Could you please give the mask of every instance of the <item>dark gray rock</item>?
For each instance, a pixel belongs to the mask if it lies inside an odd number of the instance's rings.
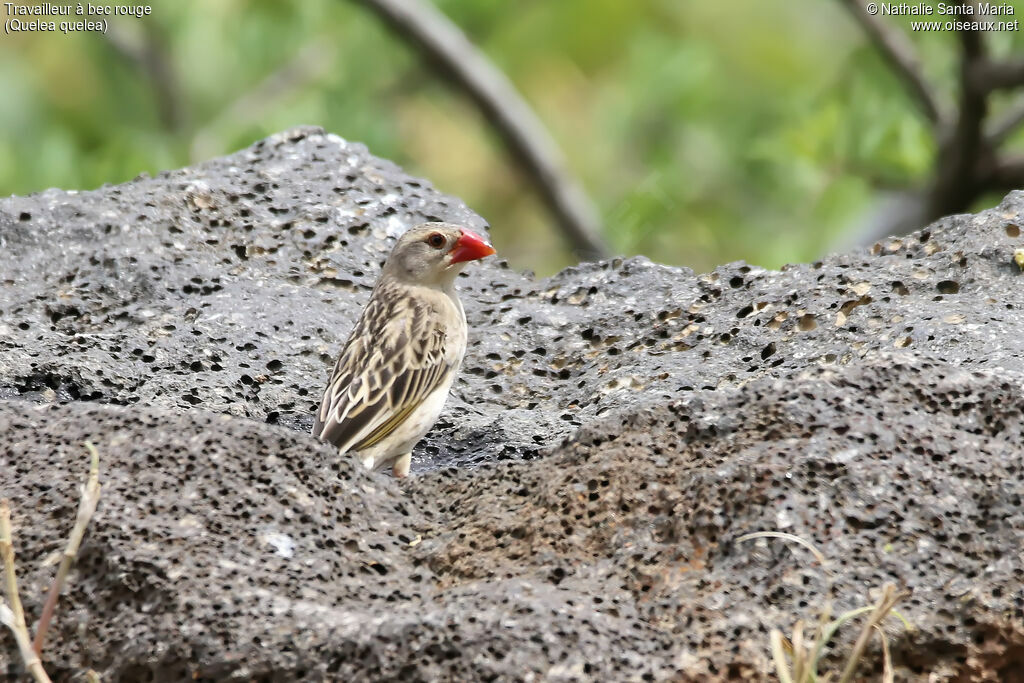
[[[365,472],[305,435],[333,358],[365,299],[394,236],[416,221],[440,219],[486,228],[466,207],[353,145],[315,129],[298,129],[200,166],[85,193],[50,192],[0,201],[0,399],[0,491],[12,500],[26,609],[35,618],[54,568],[45,561],[63,546],[87,463],[80,442],[91,439],[102,452],[104,492],[46,651],[48,669],[65,678],[94,667],[108,679],[575,680],[765,678],[771,674],[767,629],[813,620],[830,595],[834,613],[868,603],[885,581],[911,591],[899,608],[918,630],[888,629],[901,676],[1010,681],[1024,665],[1024,544],[1020,269],[1013,262],[1024,206],[1021,192],[979,216],[953,216],[907,238],[774,273],[737,262],[702,276],[638,258],[578,266],[539,282],[492,260],[471,266],[459,282],[471,327],[471,346],[447,411],[418,451],[408,483]],[[830,559],[831,591],[813,560],[779,541],[736,543],[742,533],[775,528],[812,540]],[[0,670],[19,671],[7,633],[0,637]],[[855,631],[847,628],[836,647],[847,650]],[[875,645],[865,671],[881,661]]]

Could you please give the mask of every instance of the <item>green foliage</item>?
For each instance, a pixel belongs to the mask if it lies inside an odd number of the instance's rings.
[[[603,214],[607,237],[617,250],[702,269],[739,258],[770,267],[814,258],[871,206],[875,190],[915,186],[927,177],[936,152],[932,134],[901,86],[838,2],[815,0],[735,0],[731,2],[584,0],[501,2],[497,0],[439,0],[438,4],[505,71],[545,121]],[[0,194],[26,193],[50,187],[89,188],[188,164],[231,151],[292,125],[318,124],[432,180],[440,189],[460,196],[491,222],[499,250],[517,266],[547,273],[571,261],[534,193],[477,112],[358,4],[336,0],[283,3],[272,0],[154,2],[151,17],[114,19],[111,38],[93,34],[21,34],[0,39]],[[927,73],[952,101],[958,47],[949,33],[911,34],[909,19],[886,17],[904,29],[921,52]],[[172,77],[163,81],[129,53],[148,46],[164,57]],[[1015,32],[990,36],[993,52],[1005,55],[1021,48],[1023,38]]]

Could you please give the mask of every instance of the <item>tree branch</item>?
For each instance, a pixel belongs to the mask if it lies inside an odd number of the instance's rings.
[[[902,32],[891,28],[876,16],[868,14],[865,8],[865,3],[860,0],[840,0],[855,20],[859,23],[883,58],[908,90],[924,115],[937,128],[941,128],[944,121],[944,117],[933,89],[926,79],[914,47]]]
[[[1006,191],[1024,188],[1024,155],[1001,155],[999,151],[1009,137],[1024,124],[1024,96],[1011,104],[997,121],[988,121],[989,101],[995,89],[1024,86],[1024,58],[996,62],[987,57],[984,33],[976,30],[960,30],[957,35],[960,46],[959,89],[954,116],[935,127],[938,149],[931,180],[923,191],[904,194],[887,208],[880,219],[869,225],[871,240],[894,231],[902,234],[943,216],[967,210],[980,196],[989,191]],[[843,0],[867,30],[882,24],[863,13],[860,5],[852,0]],[[968,0],[958,0],[961,7],[972,6],[977,15],[979,4]]]
[[[1018,154],[999,159],[994,166],[991,177],[991,182],[995,189],[1006,192],[1024,188],[1024,155]]]
[[[157,102],[156,108],[162,124],[170,133],[176,133],[183,129],[185,122],[185,111],[184,94],[179,84],[170,60],[166,54],[160,37],[148,22],[143,24],[145,33],[127,31],[117,24],[111,22],[111,29],[104,36],[115,51],[138,68],[144,75],[146,81],[152,89]]]
[[[987,93],[974,78],[978,64],[985,59],[985,47],[980,31],[965,29],[958,33],[961,46],[960,87],[958,115],[949,135],[940,140],[936,175],[930,193],[930,213],[937,217],[962,210],[976,198],[980,190],[979,172],[985,163],[985,157],[991,156],[991,150],[984,144],[983,125],[987,112]]]
[[[570,174],[554,140],[505,75],[492,64],[485,54],[470,42],[460,29],[430,3],[417,0],[358,0],[380,17],[402,38],[415,46],[435,62],[476,104],[495,128],[506,145],[523,166],[576,252],[586,260],[608,256],[609,251],[601,235],[597,210],[580,185]]]
[[[988,92],[998,89],[1005,89],[1014,88],[1024,85],[1024,58],[1002,61],[983,60],[974,66],[972,76],[973,80],[978,84],[978,88]]]

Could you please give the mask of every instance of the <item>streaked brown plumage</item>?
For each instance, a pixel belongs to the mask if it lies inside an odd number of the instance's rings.
[[[450,223],[425,223],[403,234],[390,254],[370,298],[336,362],[313,426],[313,435],[338,447],[341,452],[354,452],[370,469],[392,466],[395,476],[405,476],[410,468],[412,447],[426,434],[438,417],[465,352],[467,331],[463,309],[455,291],[454,280],[467,262],[493,254],[494,249],[471,231]]]

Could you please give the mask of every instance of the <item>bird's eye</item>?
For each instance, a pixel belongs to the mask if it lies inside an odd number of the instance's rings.
[[[439,249],[445,245],[446,241],[443,235],[436,232],[429,235],[426,240],[429,245],[435,249]]]

